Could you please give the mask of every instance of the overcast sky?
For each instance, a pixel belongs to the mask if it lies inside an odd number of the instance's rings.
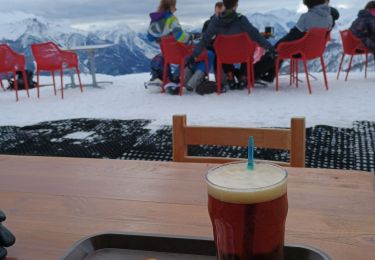
[[[0,0],[0,16],[4,13],[11,14],[15,12],[21,12],[33,14],[44,17],[48,19],[64,20],[80,28],[84,28],[92,24],[111,24],[119,22],[125,22],[135,29],[143,28],[147,26],[149,22],[148,14],[157,8],[159,1],[155,0],[53,0]],[[217,0],[177,0],[177,15],[181,23],[195,25],[203,21],[212,14],[214,5]],[[247,13],[258,11],[266,11],[281,8],[296,9],[300,8],[302,0],[240,0],[238,12]],[[332,6],[345,6],[351,8],[361,8],[365,5],[367,1],[353,0],[331,0]]]

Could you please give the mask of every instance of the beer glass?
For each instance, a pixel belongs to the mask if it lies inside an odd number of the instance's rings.
[[[219,260],[247,260],[251,259],[258,260],[282,260],[284,243],[285,223],[288,209],[287,194],[287,173],[285,169],[273,164],[259,162],[255,164],[254,170],[249,170],[246,163],[235,163],[225,164],[209,170],[206,175],[206,179],[208,191],[208,209],[213,228],[214,237],[217,250],[217,255]]]

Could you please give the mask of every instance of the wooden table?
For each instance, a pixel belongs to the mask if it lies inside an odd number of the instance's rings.
[[[201,164],[111,160],[34,157],[0,156],[0,206],[8,215],[5,225],[13,231],[17,238],[16,244],[9,249],[9,259],[57,259],[76,241],[87,235],[109,231],[134,232],[211,237],[212,231],[206,207],[207,197],[203,175],[212,165]],[[288,186],[289,208],[287,223],[286,242],[307,244],[325,251],[335,259],[375,259],[375,176],[369,173],[335,170],[289,168],[289,182]]]

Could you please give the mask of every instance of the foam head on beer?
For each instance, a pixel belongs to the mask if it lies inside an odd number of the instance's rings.
[[[239,204],[251,204],[274,200],[284,195],[287,190],[287,174],[284,169],[275,165],[262,163],[256,163],[253,170],[249,170],[246,163],[234,163],[215,168],[206,175],[209,195],[221,201]]]

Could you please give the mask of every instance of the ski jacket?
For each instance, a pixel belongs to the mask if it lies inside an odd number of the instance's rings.
[[[369,11],[365,10],[361,10],[358,14],[358,16],[351,26],[350,29],[354,35],[358,37],[362,42],[365,46],[372,50],[372,52],[375,52],[375,16],[370,13]]]
[[[186,43],[190,40],[190,35],[182,30],[182,28],[176,16],[172,12],[168,11],[166,12],[155,12],[150,14],[151,21],[148,30],[148,39],[151,41],[159,41],[161,37],[169,35],[173,35],[178,42]]]
[[[249,35],[250,39],[258,43],[258,44],[266,49],[273,49],[273,47],[259,32],[249,21],[246,17],[238,13],[233,10],[227,10],[217,17],[215,15],[210,21],[208,26],[201,40],[197,45],[193,52],[193,57],[197,57],[205,47],[209,46],[213,38],[218,34],[231,35],[240,33],[245,32]]]

